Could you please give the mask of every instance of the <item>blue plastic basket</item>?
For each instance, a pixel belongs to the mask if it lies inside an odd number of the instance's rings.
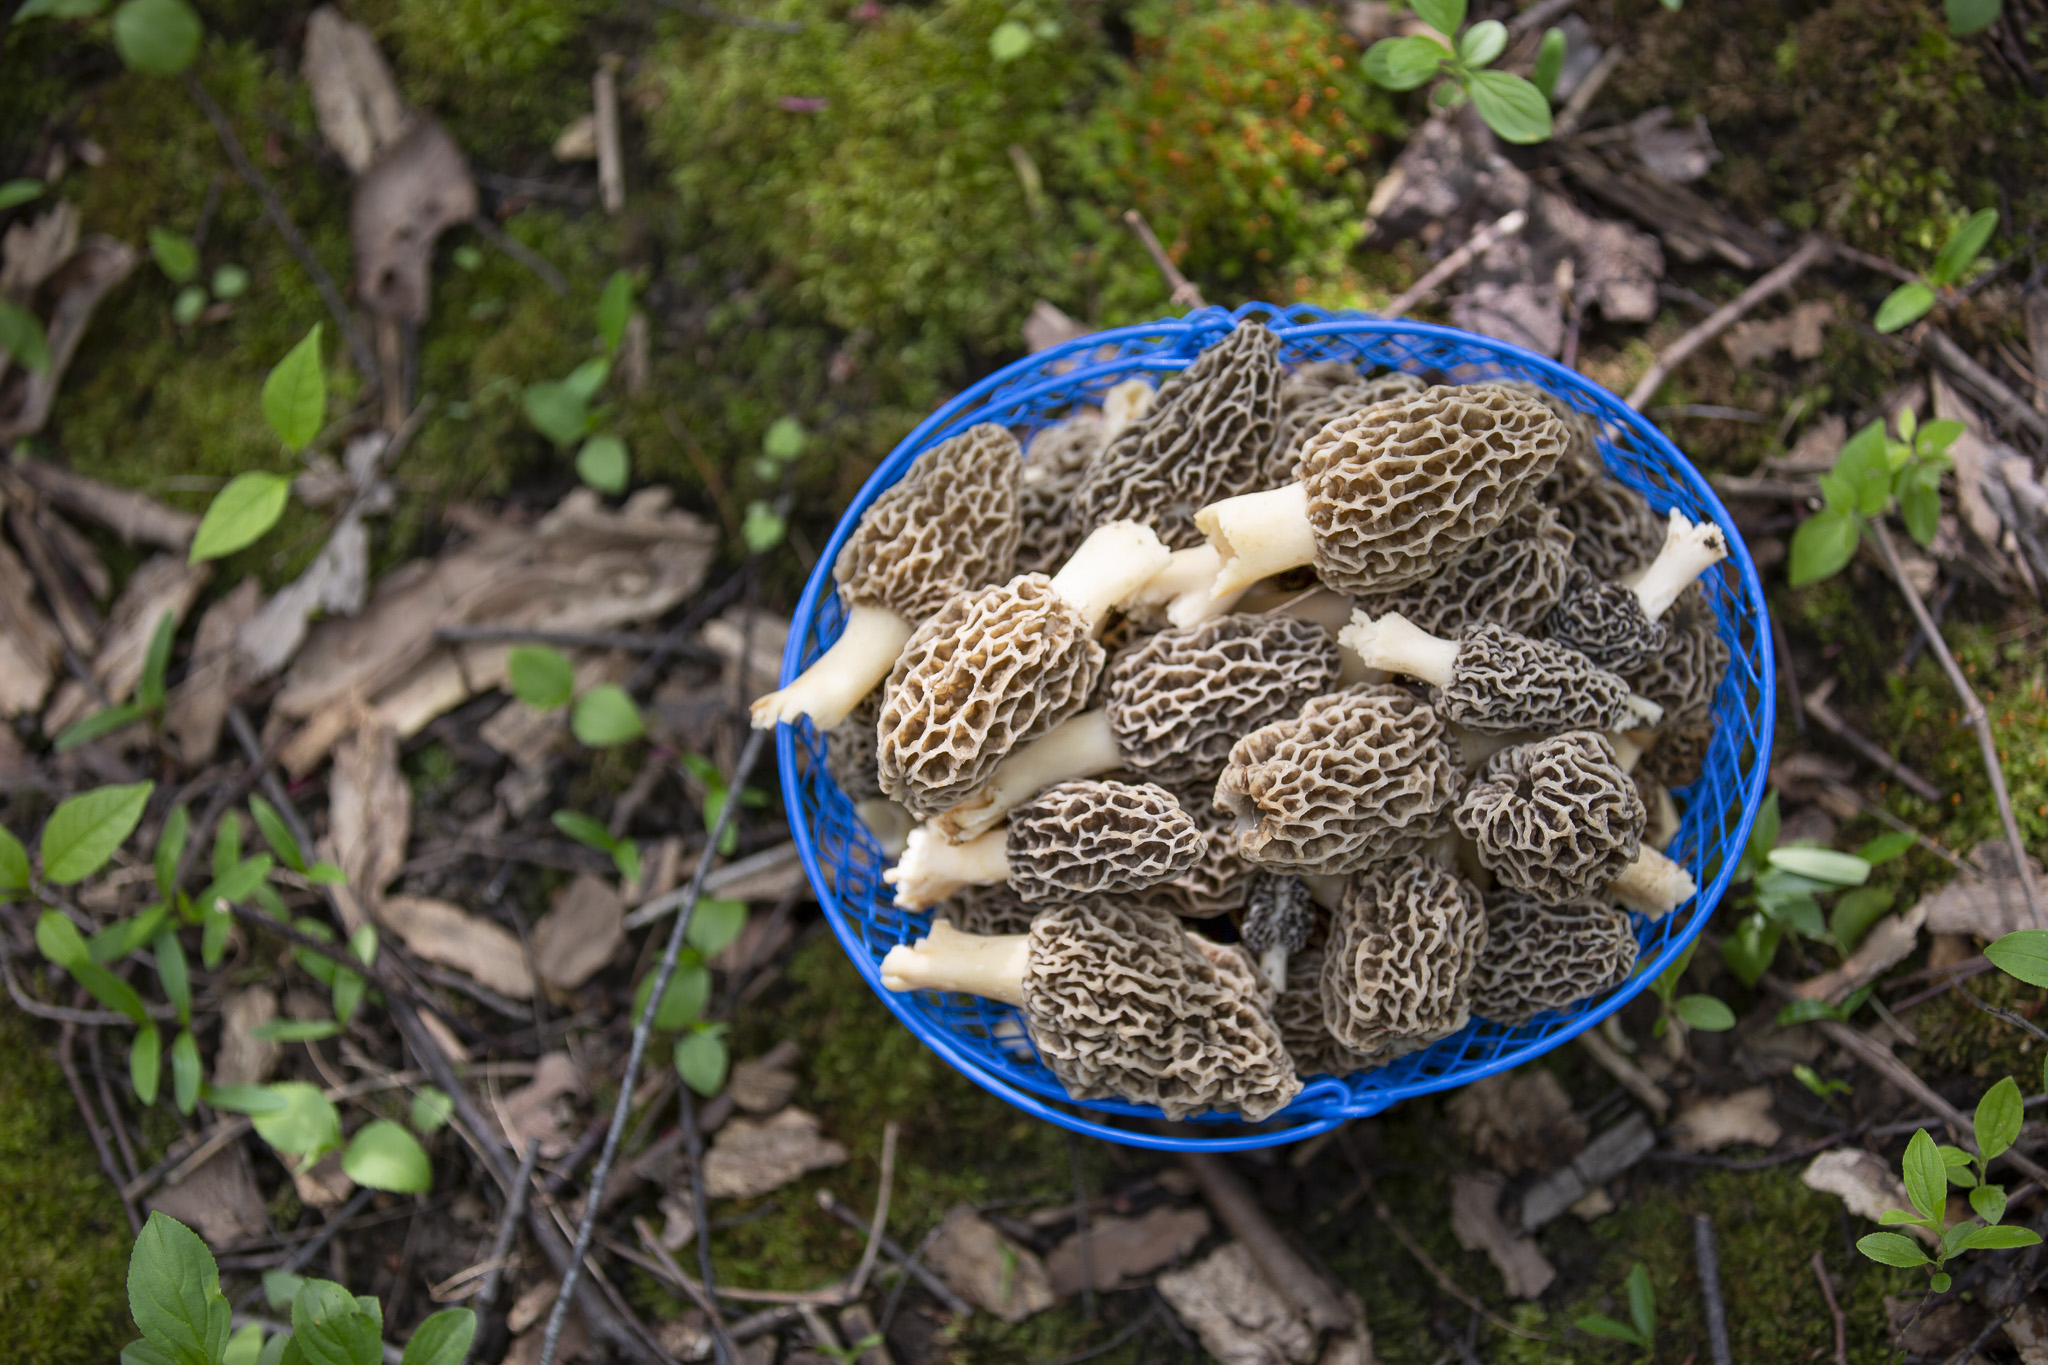
[[[844,613],[829,570],[862,513],[923,451],[980,422],[996,422],[1027,436],[1128,377],[1178,372],[1245,317],[1264,322],[1279,335],[1284,364],[1339,360],[1367,370],[1386,366],[1447,384],[1502,378],[1530,380],[1602,422],[1601,448],[1609,470],[1662,512],[1675,507],[1696,521],[1710,519],[1726,533],[1732,556],[1703,580],[1732,657],[1715,705],[1715,733],[1699,779],[1679,792],[1684,821],[1668,852],[1691,872],[1702,891],[1659,923],[1636,917],[1640,966],[1634,977],[1603,994],[1513,1029],[1483,1021],[1389,1065],[1343,1077],[1313,1077],[1289,1106],[1260,1126],[1220,1116],[1167,1127],[1158,1108],[1112,1100],[1074,1101],[1032,1051],[1016,1009],[978,998],[933,992],[893,993],[880,987],[879,962],[889,948],[922,935],[930,915],[897,910],[880,876],[889,861],[825,769],[822,736],[807,722],[777,735],[787,812],[805,867],[835,933],[863,977],[914,1034],[975,1083],[1031,1114],[1073,1130],[1121,1143],[1167,1150],[1236,1150],[1297,1141],[1417,1095],[1453,1088],[1527,1062],[1599,1022],[1627,1002],[1693,942],[1726,888],[1764,793],[1773,727],[1774,670],[1766,607],[1756,568],[1728,512],[1698,472],[1658,430],[1604,389],[1528,350],[1443,326],[1252,302],[1231,312],[1211,306],[1176,319],[1105,331],[1023,358],[965,390],[925,420],[897,446],[857,495],[822,553],[798,604],[781,672],[785,684],[817,658],[842,630]]]

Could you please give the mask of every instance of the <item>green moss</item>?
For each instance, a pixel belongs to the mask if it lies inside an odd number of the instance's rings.
[[[125,1277],[130,1238],[122,1209],[81,1130],[76,1104],[39,1031],[9,1007],[0,1010],[0,1152],[0,1313],[8,1324],[8,1358],[46,1365],[81,1365],[113,1359],[122,1344],[136,1335],[126,1314]]]

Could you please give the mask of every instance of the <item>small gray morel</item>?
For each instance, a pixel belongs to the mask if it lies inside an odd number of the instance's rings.
[[[1173,1121],[1210,1110],[1236,1113],[1253,1123],[1267,1118],[1299,1094],[1300,1082],[1276,1029],[1256,996],[1242,989],[1251,973],[1223,970],[1167,912],[1099,898],[1050,907],[1035,917],[1027,934],[993,937],[962,934],[942,919],[917,943],[893,947],[881,962],[881,982],[892,991],[931,990],[966,993],[1019,1005],[1038,1056],[1076,1099],[1115,1098],[1158,1105]]]
[[[1141,378],[1116,384],[1104,394],[1101,408],[1082,405],[1067,418],[1038,431],[1026,448],[1020,480],[1020,540],[1015,564],[1018,572],[1054,573],[1091,528],[1072,514],[1073,496],[1090,462],[1131,422],[1148,410],[1158,391]]]
[[[1634,781],[1623,768],[1607,738],[1595,732],[1575,731],[1502,750],[1487,761],[1481,780],[1470,786],[1454,811],[1455,824],[1475,845],[1480,863],[1510,889],[1559,905],[1591,894],[1612,881],[1636,860],[1648,814]]]
[[[1169,553],[1147,527],[1119,521],[1094,530],[1056,576],[1022,575],[999,587],[954,597],[910,637],[890,674],[878,722],[878,781],[883,792],[923,819],[951,808],[983,784],[1010,749],[1044,734],[1084,706],[1107,660],[1096,637],[1110,609],[1162,568]]]
[[[1702,574],[1728,556],[1727,541],[1713,523],[1694,524],[1675,509],[1669,515],[1667,538],[1657,557],[1631,587],[1581,572],[1549,615],[1544,630],[1550,639],[1581,652],[1601,666],[1629,676],[1656,657],[1664,647],[1666,632],[1660,620],[1684,590]]]
[[[1202,852],[1195,864],[1174,878],[1148,889],[1145,900],[1186,919],[1206,919],[1235,913],[1245,909],[1257,868],[1239,856],[1235,818],[1213,806],[1213,783],[1177,789],[1176,795],[1202,832]]]
[[[1590,898],[1548,905],[1525,895],[1511,894],[1487,899],[1489,934],[1470,983],[1470,1003],[1473,1014],[1503,1025],[1520,1026],[1545,1011],[1565,1008],[1626,980],[1635,967],[1639,946],[1626,914]]]
[[[913,830],[897,867],[884,871],[883,880],[896,887],[895,905],[910,910],[926,909],[969,885],[1004,883],[1023,901],[1037,903],[1144,890],[1182,874],[1200,861],[1205,843],[1196,822],[1170,793],[1159,787],[1111,781],[1077,781],[1052,786],[1012,812],[1007,827],[959,844],[948,843],[926,826]]]
[[[1463,1029],[1469,1018],[1469,982],[1488,941],[1488,924],[1479,893],[1455,873],[1426,858],[1410,855],[1378,863],[1351,878],[1332,921],[1321,981],[1324,1017],[1330,1032],[1341,1046],[1381,1062]]]
[[[1276,993],[1286,990],[1290,955],[1300,951],[1307,944],[1317,925],[1317,907],[1306,884],[1295,877],[1262,872],[1252,879],[1245,916],[1240,931],[1243,944],[1257,955],[1260,971]]]
[[[1015,438],[1000,426],[983,423],[921,455],[901,481],[877,497],[834,562],[833,575],[848,606],[844,631],[824,654],[791,683],[756,700],[749,709],[755,729],[809,717],[820,730],[837,726],[888,673],[913,631],[957,593],[1007,579],[1013,570],[1019,535],[1019,450]]]
[[[1475,730],[1554,732],[1573,729],[1618,730],[1657,724],[1662,709],[1632,692],[1626,680],[1567,647],[1526,637],[1488,623],[1469,627],[1455,640],[1435,637],[1394,612],[1375,620],[1360,611],[1340,636],[1340,643],[1357,653],[1367,666],[1415,677],[1431,685],[1433,701],[1447,721]]]

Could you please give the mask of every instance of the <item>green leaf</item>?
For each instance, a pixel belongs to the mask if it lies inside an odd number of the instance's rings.
[[[1938,488],[1927,480],[1913,479],[1902,484],[1898,494],[1900,516],[1906,528],[1916,543],[1925,548],[1931,547],[1939,531],[1941,504]]]
[[[1411,7],[1417,17],[1432,28],[1448,37],[1456,34],[1465,21],[1467,10],[1466,0],[1413,0]]]
[[[463,1365],[476,1331],[476,1314],[468,1308],[450,1308],[439,1311],[422,1322],[406,1345],[401,1365]]]
[[[40,848],[45,878],[58,885],[73,885],[100,870],[137,827],[155,784],[146,782],[101,787],[67,799],[54,810],[41,835]]]
[[[1867,1235],[1857,1241],[1857,1249],[1868,1258],[1883,1264],[1901,1268],[1907,1268],[1928,1264],[1928,1258],[1917,1243],[1903,1234],[1881,1232]]]
[[[2007,1200],[2003,1187],[1986,1183],[1971,1191],[1968,1197],[1973,1211],[1988,1224],[1995,1224],[2001,1221],[2005,1211]]]
[[[190,1115],[198,1099],[202,1077],[202,1067],[196,1039],[188,1028],[180,1031],[173,1042],[170,1053],[174,1102],[180,1113]]]
[[[1942,453],[1968,430],[1963,422],[1953,419],[1939,419],[1927,423],[1921,427],[1915,445],[1916,451],[1924,456],[1930,456]]]
[[[325,416],[326,386],[320,350],[322,324],[316,323],[268,375],[262,389],[261,400],[263,413],[273,431],[290,451],[302,451],[317,435]]]
[[[89,948],[77,927],[60,911],[48,910],[38,918],[35,934],[38,947],[47,959],[63,967],[101,1003],[139,1024],[147,1027],[148,1015],[139,995],[125,982],[92,960]]]
[[[1985,956],[2000,969],[2028,984],[2048,988],[2048,930],[2023,930],[2004,935],[1986,947]]]
[[[516,646],[507,653],[508,678],[514,695],[528,706],[540,711],[552,710],[567,704],[573,697],[575,681],[573,666],[568,658],[557,650],[543,646]]]
[[[1553,99],[1556,80],[1561,72],[1567,52],[1567,39],[1561,28],[1553,27],[1546,30],[1540,44],[1531,75],[1531,81],[1547,100]]]
[[[1880,305],[1875,318],[1875,327],[1881,333],[1895,332],[1921,318],[1931,310],[1936,300],[1936,292],[1927,284],[1917,280],[1898,286]]]
[[[279,861],[296,872],[305,873],[307,867],[301,847],[280,813],[272,804],[259,795],[250,795],[248,805],[260,833]]]
[[[0,898],[30,889],[32,872],[27,852],[22,843],[4,826],[0,826]]]
[[[306,1365],[381,1365],[381,1321],[367,1312],[345,1288],[330,1281],[308,1280],[293,1299],[291,1317],[295,1342]]]
[[[1654,1341],[1656,1317],[1654,1293],[1645,1264],[1637,1262],[1627,1276],[1627,1287],[1632,1323],[1646,1348]]]
[[[779,515],[770,504],[762,500],[754,500],[746,507],[741,530],[742,540],[749,552],[759,554],[772,549],[781,542],[787,531],[786,519]]]
[[[216,299],[228,301],[238,298],[245,293],[250,282],[249,272],[239,265],[228,263],[220,266],[215,270],[210,284],[211,292]]]
[[[633,282],[629,271],[618,270],[609,277],[600,295],[597,310],[597,317],[600,334],[608,351],[616,351],[621,344],[630,319],[633,299]]]
[[[251,1116],[256,1132],[274,1148],[293,1155],[314,1158],[340,1145],[340,1116],[334,1106],[316,1086],[303,1082],[281,1082],[270,1087],[272,1094],[285,1102],[285,1108]]]
[[[686,934],[687,942],[707,958],[713,957],[734,940],[745,926],[748,916],[747,905],[742,901],[702,897],[695,908]]]
[[[1593,1314],[1577,1318],[1574,1325],[1580,1330],[1592,1335],[1615,1340],[1646,1349],[1650,1346],[1633,1328],[1605,1315]]]
[[[264,1040],[280,1042],[304,1042],[319,1041],[338,1035],[344,1031],[342,1024],[334,1020],[314,1019],[310,1020],[278,1019],[256,1026],[250,1031],[253,1037]]]
[[[426,1086],[413,1096],[410,1108],[410,1120],[414,1129],[423,1135],[429,1136],[446,1126],[452,1119],[454,1110],[451,1098],[437,1087]]]
[[[1929,1288],[1932,1293],[1939,1294],[1947,1292],[1952,1284],[1952,1276],[1944,1272],[1936,1272],[1929,1277]]]
[[[622,494],[628,486],[630,464],[627,448],[623,441],[614,435],[602,434],[589,438],[579,450],[575,459],[575,468],[582,481],[601,492],[613,495]]]
[[[564,382],[546,381],[527,386],[521,398],[527,418],[539,432],[557,446],[566,447],[582,439],[589,429],[588,400]]]
[[[1781,1027],[1789,1027],[1825,1019],[1839,1019],[1837,1008],[1823,1000],[1800,998],[1792,1001],[1780,1009],[1775,1017],[1775,1023]]]
[[[1503,71],[1483,70],[1472,73],[1468,79],[1467,89],[1478,112],[1487,125],[1505,141],[1517,144],[1534,144],[1552,137],[1553,123],[1548,99],[1528,80]]]
[[[1999,18],[2003,0],[1943,0],[1950,31],[1957,36],[1967,36],[1987,28]]]
[[[195,899],[195,903],[207,910],[219,903],[238,904],[249,898],[268,876],[275,864],[269,854],[257,854],[238,862],[215,878]]]
[[[999,63],[1012,61],[1025,55],[1035,43],[1035,38],[1029,26],[1015,20],[1004,20],[991,32],[988,42],[988,49],[992,58]]]
[[[1889,1209],[1882,1212],[1878,1220],[1882,1226],[1894,1226],[1908,1224],[1933,1228],[1933,1220],[1918,1217],[1908,1210]]]
[[[201,1238],[189,1228],[159,1211],[151,1213],[131,1252],[126,1282],[130,1314],[146,1340],[180,1365],[215,1365],[226,1349],[230,1333],[230,1308],[220,1290],[217,1264]]]
[[[635,840],[624,839],[617,842],[611,851],[614,866],[624,882],[630,885],[637,885],[640,881],[643,869],[640,848]]]
[[[1865,886],[1846,891],[1837,901],[1829,918],[1829,933],[1839,950],[1846,955],[1854,950],[1867,931],[1890,911],[1894,903],[1894,893],[1887,889]]]
[[[241,823],[239,818],[232,810],[224,814],[217,826],[211,857],[212,870],[216,878],[224,875],[241,860]]]
[[[172,884],[178,862],[182,856],[189,836],[189,812],[181,803],[169,812],[160,831],[153,857],[153,869],[158,892],[167,898],[172,895]]]
[[[238,1085],[216,1086],[208,1084],[202,1087],[201,1097],[211,1106],[221,1111],[249,1115],[281,1112],[288,1107],[288,1102],[275,1094],[268,1085]]]
[[[1903,855],[1917,843],[1917,836],[1909,831],[1895,831],[1872,839],[1858,850],[1856,855],[1874,866],[1889,862]]]
[[[1387,89],[1401,91],[1416,89],[1431,80],[1450,55],[1441,44],[1427,37],[1417,35],[1380,40],[1365,53],[1362,69],[1367,78]]]
[[[259,1324],[248,1323],[230,1337],[220,1365],[259,1365],[264,1341],[264,1330]]]
[[[197,322],[205,310],[208,301],[206,291],[196,283],[181,288],[174,298],[171,313],[174,323],[181,327],[188,327]]]
[[[342,1170],[358,1184],[370,1188],[401,1193],[423,1193],[432,1187],[431,1165],[426,1153],[414,1136],[399,1124],[377,1119],[354,1134],[342,1159]]]
[[[593,358],[578,365],[562,382],[567,389],[586,404],[592,400],[603,386],[609,376],[610,362],[607,358]]]
[[[153,257],[165,276],[173,283],[184,284],[191,280],[197,272],[199,263],[197,251],[191,238],[160,228],[151,228],[148,233],[148,240]]]
[[[729,1055],[722,1025],[711,1025],[690,1032],[677,1041],[674,1051],[674,1061],[681,1078],[697,1093],[708,1098],[716,1095],[724,1086],[728,1075]]]
[[[576,699],[571,716],[571,729],[578,741],[592,748],[614,747],[637,738],[644,733],[644,725],[637,707],[628,693],[617,684],[603,683],[591,688]]]
[[[261,1282],[265,1299],[272,1310],[288,1310],[300,1289],[306,1282],[306,1277],[295,1273],[274,1269],[263,1272]]]
[[[1769,864],[1785,871],[1832,885],[1845,886],[1859,886],[1867,881],[1872,865],[1856,855],[1818,848],[1787,847],[1772,850],[1768,857]]]
[[[1678,998],[1673,1004],[1673,1011],[1692,1028],[1708,1032],[1727,1031],[1735,1026],[1736,1018],[1729,1006],[1711,995],[1695,994]]]
[[[137,1340],[124,1345],[119,1356],[120,1365],[178,1365],[177,1359],[146,1340]]]
[[[183,0],[125,0],[113,14],[112,31],[114,45],[124,63],[132,70],[157,77],[181,74],[197,56],[205,32],[198,16]]]
[[[43,194],[45,187],[41,179],[19,178],[0,182],[0,211],[4,211],[35,200]]]
[[[160,617],[150,641],[138,685],[137,700],[145,711],[156,712],[164,706],[166,693],[166,678],[177,622],[172,612],[166,610]]]
[[[763,438],[763,452],[771,460],[781,464],[791,463],[802,455],[807,441],[805,430],[796,418],[786,415],[776,419],[768,428]]]
[[[710,979],[708,971],[698,962],[679,964],[668,985],[654,1019],[655,1028],[665,1032],[677,1032],[700,1017],[709,1000]],[[653,974],[643,977],[636,990],[633,1015],[636,1019],[645,1008],[651,992]]]
[[[33,373],[43,373],[49,369],[51,358],[43,326],[34,314],[10,302],[0,299],[0,351],[10,356],[25,369]]]
[[[2042,1240],[2039,1234],[2027,1228],[2015,1226],[1996,1225],[1972,1228],[1961,1241],[1961,1249],[2015,1249],[2039,1244]]]
[[[1976,1109],[1974,1117],[1975,1137],[1983,1160],[1987,1163],[2010,1148],[2020,1135],[2024,1114],[2023,1097],[2015,1079],[2009,1076],[2002,1079],[1984,1093]]]
[[[1505,50],[1508,35],[1505,24],[1497,20],[1489,19],[1473,25],[1460,36],[1457,45],[1458,56],[1468,68],[1475,70],[1488,66]]]
[[[1830,577],[1845,567],[1853,556],[1861,535],[1862,523],[1857,513],[1827,509],[1808,517],[1795,531],[1791,544],[1789,581],[1792,587],[1801,587]]]
[[[1947,1185],[1947,1167],[1934,1140],[1923,1130],[1917,1130],[1909,1142],[1902,1165],[1905,1186],[1914,1208],[1924,1217],[1932,1219],[1940,1217],[1945,1206]]]
[[[290,493],[291,481],[282,475],[250,470],[232,478],[215,497],[203,517],[189,553],[189,562],[196,563],[219,558],[251,545],[269,531],[283,514]]]
[[[189,970],[181,942],[174,930],[164,929],[156,935],[153,947],[158,976],[167,998],[177,1012],[181,1022],[190,1024],[191,996]]]
[[[346,881],[345,873],[335,864],[325,861],[316,861],[307,868],[305,874],[309,881],[317,885],[344,885]]]
[[[129,703],[112,706],[83,717],[66,727],[57,737],[53,745],[55,752],[65,753],[110,734],[115,733],[143,719],[145,712],[140,704]]]
[[[1951,235],[1929,273],[1929,278],[1935,285],[1953,285],[1963,281],[1971,267],[1987,245],[1999,222],[1999,212],[1988,208],[1975,212]]]
[[[130,1078],[138,1097],[145,1106],[154,1104],[158,1093],[161,1068],[161,1041],[160,1032],[153,1023],[144,1022],[131,1042],[129,1056]]]
[[[331,1003],[337,1020],[343,1024],[352,1018],[362,1002],[366,989],[366,984],[362,975],[353,971],[337,967],[331,986]]]
[[[617,842],[602,823],[587,814],[570,810],[552,812],[550,819],[558,830],[581,844],[610,853]]]

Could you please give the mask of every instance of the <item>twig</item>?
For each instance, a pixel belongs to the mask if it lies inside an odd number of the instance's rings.
[[[126,1130],[104,1062],[103,1052],[100,1046],[98,1030],[94,1029],[86,1034],[88,1061],[93,1071],[96,1089],[117,1149],[122,1159],[121,1168],[131,1183],[139,1174],[140,1168]]]
[[[1930,782],[1848,724],[1828,703],[1837,680],[1832,678],[1804,698],[1803,707],[1806,715],[1850,748],[1867,763],[1882,773],[1897,780],[1923,801],[1933,804],[1941,801],[1943,793]]]
[[[1137,236],[1170,288],[1170,302],[1176,306],[1194,308],[1206,306],[1200,290],[1184,276],[1163,247],[1150,225],[1136,208],[1126,209],[1124,220]]]
[[[1839,241],[1830,240],[1830,249],[1832,253],[1842,259],[1906,283],[1916,282],[1919,277],[1913,272],[1881,256],[1866,252]]]
[[[491,1267],[475,1297],[478,1308],[487,1309],[494,1303],[519,1222],[524,1217],[542,1144],[538,1142],[529,1142],[511,1189],[506,1195],[504,1208],[487,1262]]]
[[[1811,1264],[1820,1285],[1822,1295],[1833,1326],[1836,1365],[1848,1365],[1845,1318],[1839,1305],[1821,1252],[1817,1249],[1812,1255]]]
[[[545,258],[505,231],[495,222],[482,213],[471,220],[471,226],[494,247],[535,274],[558,296],[566,296],[569,291],[568,281],[561,271]]]
[[[240,177],[257,193],[266,214],[315,285],[348,348],[357,371],[367,381],[374,381],[380,373],[374,354],[349,313],[340,292],[292,220],[267,178],[248,156],[227,117],[196,77],[187,75],[185,85],[213,129]]]
[[[1521,209],[1515,209],[1474,233],[1467,241],[1428,270],[1407,289],[1390,301],[1382,315],[1393,319],[1403,316],[1426,296],[1462,270],[1475,258],[1504,237],[1520,232],[1527,222],[1527,213]]]
[[[607,214],[615,217],[624,210],[625,194],[616,75],[610,65],[601,63],[593,78],[593,98],[600,201]]]
[[[722,1361],[731,1361],[736,1357],[732,1341],[716,1301],[703,1285],[694,1280],[681,1270],[643,1217],[634,1217],[632,1225],[646,1251],[667,1271],[669,1277],[684,1288],[707,1316],[712,1328],[715,1348]],[[708,1238],[709,1228],[699,1227],[696,1238],[702,1245]]]
[[[1778,668],[1778,677],[1786,692],[1791,708],[1796,729],[1803,739],[1807,733],[1807,729],[1802,692],[1786,635],[1774,611],[1769,611],[1768,617]]]
[[[1145,1310],[1103,1343],[1048,1361],[1044,1365],[1076,1365],[1109,1352],[1124,1344],[1150,1323],[1159,1310],[1160,1299],[1156,1298],[1149,1301]]]
[[[1706,1313],[1710,1351],[1714,1365],[1732,1365],[1726,1310],[1721,1288],[1718,1258],[1711,1218],[1704,1214],[1695,1214],[1692,1218],[1695,1256]]]
[[[2039,437],[2048,438],[2048,419],[2025,403],[2013,390],[1979,364],[1939,328],[1930,328],[1923,343],[1927,356],[1998,408],[2008,420]]]
[[[279,1267],[284,1273],[294,1274],[301,1270],[360,1214],[377,1192],[369,1187],[361,1187],[309,1238],[294,1251]],[[237,1305],[238,1311],[246,1312],[263,1299],[265,1290],[258,1284],[245,1293]]]
[[[1958,981],[1952,988],[1979,1010],[2016,1027],[2031,1035],[2038,1041],[2048,1041],[2048,1032],[2015,1012],[1983,1000]]]
[[[131,1235],[140,1236],[142,1220],[125,1192],[124,1183],[73,1061],[72,1047],[77,1025],[67,1022],[61,1032],[57,1054],[60,1068],[65,1076],[99,1159],[102,1170],[117,1194],[131,1227]]]
[[[688,894],[674,923],[646,1003],[636,1022],[612,1124],[586,1195],[586,1206],[563,1278],[562,1290],[549,1316],[537,1365],[553,1365],[573,1291],[595,1232],[605,1188],[630,1116],[630,1106],[653,1026],[655,1012],[675,971],[683,941],[720,840],[742,803],[735,800],[724,803],[709,833],[705,849],[699,859]],[[740,792],[765,747],[766,730],[752,730],[728,784],[731,791]]]
[[[1631,408],[1640,411],[1673,369],[1764,301],[1789,287],[1809,268],[1826,257],[1830,247],[1825,239],[1810,236],[1795,253],[1679,338],[1659,355],[1656,362],[1632,389],[1626,401]]]
[[[1093,1320],[1096,1310],[1092,1240],[1088,1214],[1088,1201],[1078,1134],[1069,1130],[1066,1135],[1074,1193],[1076,1230],[1081,1266],[1081,1294],[1084,1319]]]
[[[1986,712],[1906,574],[1884,520],[1880,516],[1869,523],[1885,562],[1956,694],[1963,703],[1967,720],[1975,731],[1993,794],[2013,856],[2016,872],[2036,927],[2048,929],[2048,917],[2044,915],[2005,781],[1996,743]]]
[[[848,1302],[861,1298],[880,1250],[880,1244],[887,1223],[893,1184],[896,1149],[900,1129],[896,1120],[890,1119],[885,1124],[880,1162],[880,1181],[875,1214],[869,1236],[861,1258],[845,1293]]]
[[[973,1308],[933,1272],[921,1264],[923,1244],[915,1255],[905,1252],[901,1245],[885,1235],[879,1239],[879,1248],[955,1316],[966,1317],[972,1314]],[[822,1191],[817,1199],[820,1207],[862,1235],[870,1235],[870,1225],[860,1214],[832,1196],[829,1191]]]
[[[695,1097],[689,1085],[685,1083],[679,1086],[679,1101],[686,1151],[688,1156],[693,1218],[697,1224],[698,1261],[707,1300],[712,1305],[709,1311],[715,1339],[723,1337],[725,1329],[714,1295],[716,1281],[710,1247],[711,1229],[704,1178],[704,1148],[695,1110]],[[721,1358],[721,1365],[730,1365],[730,1356]],[[711,852],[707,846],[705,859]]]
[[[1549,21],[1572,7],[1576,0],[1538,0],[1538,2],[1515,14],[1507,23],[1509,34],[1516,35],[1527,32]]]
[[[1653,1080],[1615,1047],[1598,1029],[1589,1029],[1577,1035],[1577,1041],[1600,1066],[1649,1109],[1660,1122],[1669,1114],[1670,1099]]]
[[[1560,141],[1574,132],[1597,94],[1626,57],[1623,44],[1617,43],[1607,47],[1594,66],[1573,90],[1554,122],[1553,138]]]
[[[1270,1282],[1303,1313],[1313,1331],[1348,1329],[1356,1321],[1352,1309],[1333,1293],[1309,1264],[1290,1246],[1260,1208],[1247,1185],[1220,1157],[1207,1153],[1182,1153],[1182,1162],[1196,1180],[1217,1216],[1246,1246]]]

